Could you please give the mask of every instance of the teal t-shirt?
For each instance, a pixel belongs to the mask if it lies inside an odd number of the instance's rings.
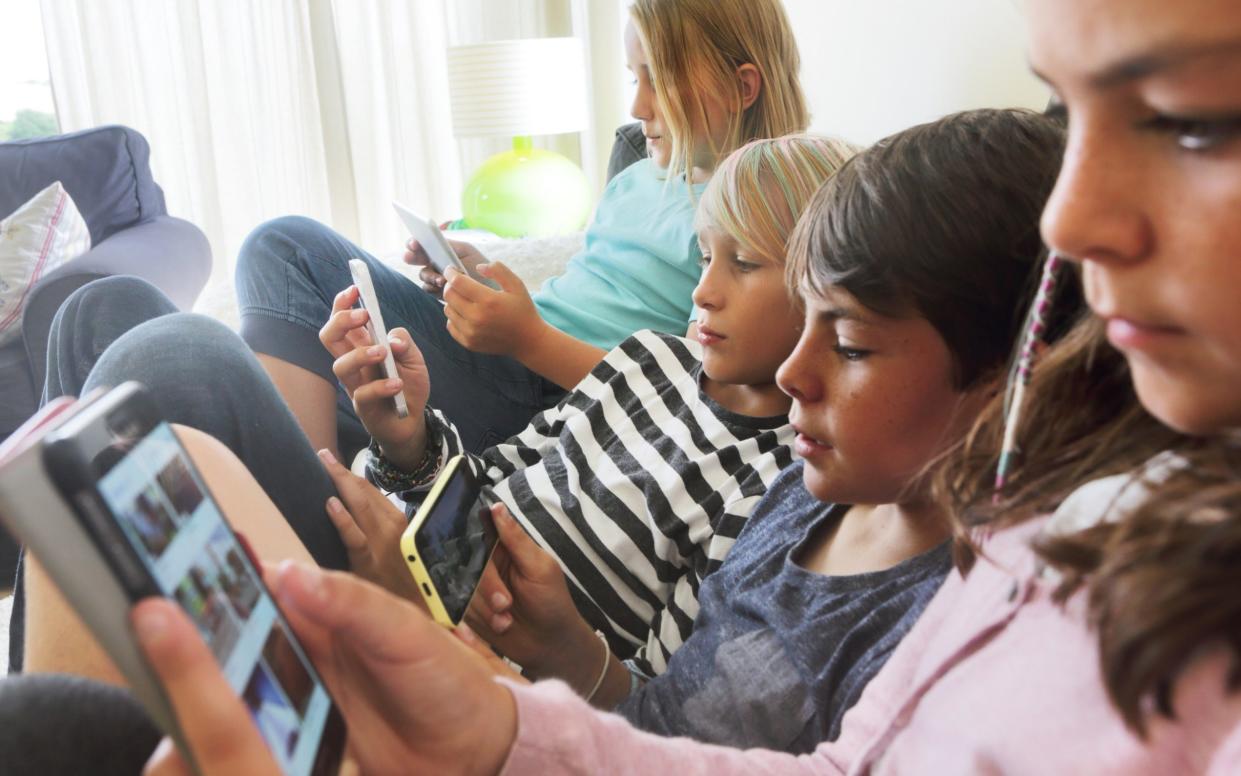
[[[638,330],[647,329],[683,336],[691,318],[691,294],[699,279],[701,254],[693,227],[695,205],[705,186],[696,184],[692,200],[683,177],[666,181],[664,171],[647,158],[629,166],[610,181],[597,207],[594,220],[586,230],[584,248],[569,260],[563,274],[546,281],[532,299],[544,320],[566,333],[608,351]]]

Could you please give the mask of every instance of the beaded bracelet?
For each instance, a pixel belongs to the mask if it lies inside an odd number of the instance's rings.
[[[424,412],[424,421],[427,432],[427,438],[422,459],[412,472],[407,472],[395,466],[383,453],[377,442],[372,438],[368,447],[369,456],[368,467],[371,481],[385,491],[399,493],[416,489],[431,483],[439,472],[440,462],[441,437],[438,420],[428,407]]]

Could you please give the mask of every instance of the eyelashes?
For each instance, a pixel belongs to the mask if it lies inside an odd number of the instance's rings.
[[[847,347],[839,344],[833,346],[833,351],[847,361],[860,361],[870,354],[870,351],[854,348]]]
[[[1184,150],[1196,152],[1204,152],[1213,150],[1236,138],[1241,132],[1241,116],[1203,118],[1166,115],[1157,115],[1143,122],[1139,126],[1146,130],[1170,136]]]
[[[1158,113],[1134,124],[1137,129],[1170,137],[1182,150],[1193,152],[1205,152],[1214,150],[1241,136],[1241,114],[1234,115],[1199,116]],[[1067,107],[1058,97],[1053,97],[1044,113],[1048,118],[1067,123],[1071,117]]]

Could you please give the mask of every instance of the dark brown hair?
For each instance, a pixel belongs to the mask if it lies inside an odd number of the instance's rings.
[[[1039,214],[1053,186],[1063,153],[1064,130],[1054,119],[1026,110],[976,110],[959,113],[894,134],[853,158],[819,191],[791,240],[788,277],[803,293],[820,294],[828,285],[843,288],[865,306],[887,317],[921,316],[930,321],[952,353],[955,387],[969,388],[981,378],[994,376],[1013,348],[1043,250],[1037,224]]]
[[[1175,467],[1166,479],[1145,482],[1151,494],[1134,512],[1078,533],[1041,538],[1034,549],[1063,575],[1055,595],[1061,603],[1080,590],[1085,592],[1088,624],[1098,635],[1101,672],[1109,696],[1130,728],[1145,737],[1150,710],[1171,717],[1172,685],[1198,648],[1221,641],[1241,656],[1241,445],[1232,437],[1206,439],[1184,436],[1164,426],[1140,406],[1125,358],[1106,343],[1102,322],[1084,312],[1068,335],[1048,349],[1033,372],[1018,439],[1021,453],[1000,494],[992,490],[1005,417],[1001,400],[992,403],[942,471],[940,485],[962,522],[956,545],[958,564],[967,572],[977,551],[970,535],[970,527],[1012,525],[1054,510],[1077,486],[1103,476],[1128,473],[1140,478],[1148,460],[1163,451],[1175,452],[1184,465]],[[1227,683],[1231,691],[1241,687],[1241,674],[1235,661]]]

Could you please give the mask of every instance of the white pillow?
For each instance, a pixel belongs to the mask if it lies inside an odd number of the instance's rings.
[[[62,264],[90,250],[90,237],[87,225],[61,183],[56,181],[40,192],[0,223],[0,346],[9,343],[20,334],[22,310],[29,290],[37,281]]]

